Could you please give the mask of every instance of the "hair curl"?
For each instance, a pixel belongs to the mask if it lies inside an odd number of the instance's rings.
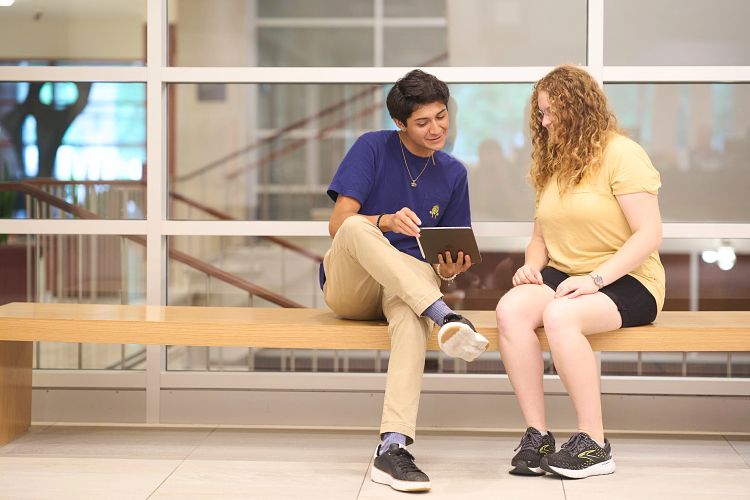
[[[589,73],[573,65],[563,65],[554,69],[535,84],[530,101],[530,123],[532,147],[532,162],[529,176],[534,189],[539,193],[554,174],[558,174],[557,183],[562,194],[580,183],[584,177],[599,167],[609,133],[618,130],[616,118],[609,108],[606,96],[602,89]],[[554,126],[554,140],[550,140],[550,134],[538,118],[538,96],[541,91],[547,92]]]

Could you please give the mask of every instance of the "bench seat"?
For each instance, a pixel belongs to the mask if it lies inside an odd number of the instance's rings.
[[[0,306],[0,445],[26,433],[31,421],[32,341],[91,343],[172,345],[312,349],[389,349],[389,338],[385,321],[352,321],[340,319],[326,309],[234,308],[210,307],[14,303]],[[592,335],[587,338],[595,351],[671,351],[675,352],[712,351],[750,351],[750,311],[703,312],[663,312],[654,324]],[[498,351],[498,339],[494,311],[468,311],[464,313],[490,342],[489,350]],[[549,349],[541,327],[537,333],[543,348]],[[427,348],[437,350],[434,330]]]
[[[327,309],[297,309],[67,304],[13,303],[0,306],[0,340],[209,346],[233,346],[308,349],[389,349],[389,339],[385,321],[353,321],[340,319]],[[750,351],[750,311],[702,311],[698,312],[662,312],[654,324],[592,335],[588,338],[594,350],[615,352],[650,351],[672,352]],[[498,351],[498,336],[494,311],[464,311],[465,315],[490,342],[489,350]],[[544,349],[549,349],[541,327],[537,333]],[[429,343],[429,349],[438,349],[434,330]]]

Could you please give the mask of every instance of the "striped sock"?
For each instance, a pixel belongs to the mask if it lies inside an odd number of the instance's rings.
[[[426,316],[430,318],[439,326],[443,326],[443,318],[447,315],[453,313],[453,312],[442,299],[438,299],[438,300],[428,307],[422,314],[422,316]]]
[[[391,444],[397,443],[405,447],[407,438],[405,435],[399,433],[393,432],[387,432],[383,434],[381,443],[379,449],[379,455],[380,455],[387,451]]]

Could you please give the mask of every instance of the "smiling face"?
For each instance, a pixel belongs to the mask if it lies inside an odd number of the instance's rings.
[[[441,102],[434,102],[417,107],[408,118],[405,124],[396,119],[393,120],[400,129],[400,136],[404,145],[409,151],[418,156],[426,157],[441,149],[445,146],[449,125],[449,119],[447,107]]]

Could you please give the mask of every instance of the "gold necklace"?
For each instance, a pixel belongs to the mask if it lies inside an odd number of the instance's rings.
[[[399,142],[401,149],[405,167],[409,176],[411,180],[410,186],[416,189],[417,185],[417,181],[422,175],[425,171],[429,163],[430,159],[433,159],[433,165],[434,161],[432,153],[428,158],[424,166],[416,178],[412,176],[406,159],[402,140],[399,135]]]

